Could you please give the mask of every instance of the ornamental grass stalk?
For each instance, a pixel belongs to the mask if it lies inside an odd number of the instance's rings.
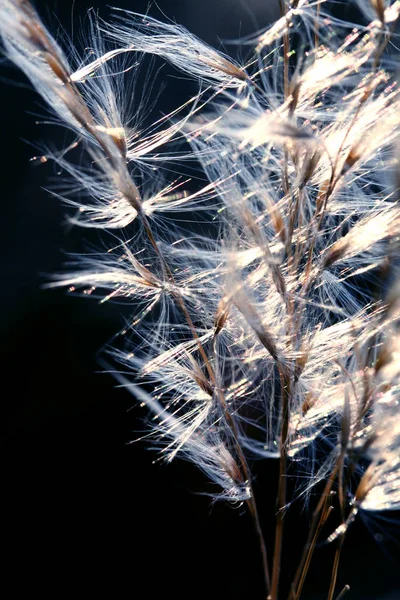
[[[336,543],[335,561],[327,588],[328,600],[341,598],[348,589],[335,589],[340,555],[348,528],[359,514],[400,509],[400,428],[399,269],[400,103],[395,43],[400,1],[354,0],[363,17],[363,24],[350,23],[332,14],[335,2],[300,0],[281,3],[281,18],[269,28],[241,41],[249,59],[241,63],[205,44],[179,25],[115,8],[108,24],[91,12],[86,51],[57,43],[28,0],[0,0],[0,25],[4,54],[22,70],[48,105],[51,120],[66,127],[71,141],[62,151],[45,150],[42,159],[56,161],[61,176],[53,193],[69,206],[72,225],[103,230],[108,249],[78,259],[66,274],[57,275],[50,285],[89,291],[103,301],[122,300],[131,308],[127,326],[107,358],[118,380],[153,414],[153,436],[166,462],[180,457],[195,463],[214,485],[212,499],[245,505],[252,517],[259,542],[267,598],[283,598],[280,576],[286,513],[298,497],[308,503],[315,487],[323,490],[314,506],[308,539],[289,590],[288,600],[299,600],[317,543]],[[171,65],[197,90],[184,104],[147,126],[139,99],[146,94],[138,74],[150,55]],[[252,466],[255,459],[279,461],[279,479],[271,489],[278,499],[274,542],[264,539],[253,485]],[[147,73],[143,83],[153,94],[159,73]],[[300,475],[294,496],[287,494],[286,481]],[[187,226],[191,219],[207,226]]]

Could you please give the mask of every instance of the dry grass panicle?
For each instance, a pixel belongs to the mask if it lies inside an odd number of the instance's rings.
[[[329,495],[335,490],[341,523],[332,529],[328,540],[339,544],[327,597],[334,597],[340,553],[346,532],[358,513],[400,509],[400,397],[398,332],[399,308],[394,290],[398,280],[400,219],[398,201],[400,102],[393,41],[400,12],[400,1],[355,1],[365,21],[358,26],[332,15],[330,1],[281,2],[282,18],[245,44],[254,46],[245,65],[211,48],[182,27],[130,12],[115,11],[110,24],[90,16],[90,56],[73,51],[70,60],[27,0],[0,0],[0,28],[4,52],[25,74],[48,105],[53,118],[65,125],[88,159],[76,165],[69,150],[45,154],[59,165],[63,180],[59,197],[73,208],[72,224],[114,231],[119,241],[98,257],[83,257],[70,274],[60,275],[54,284],[90,289],[105,301],[122,298],[133,306],[129,326],[143,342],[112,353],[125,372],[115,376],[155,415],[153,432],[167,461],[179,455],[194,462],[215,484],[214,498],[247,505],[258,535],[268,599],[278,600],[286,510],[298,496],[308,501],[313,488],[325,480],[325,489],[315,506],[308,539],[288,596],[294,600],[301,596],[311,559],[321,535],[330,525]],[[137,134],[139,114],[130,115],[123,87],[149,53],[165,61],[198,83],[197,92],[183,105]],[[279,461],[274,555],[268,557],[259,519],[250,465],[254,457]],[[180,164],[195,164],[207,181],[199,190],[181,177],[170,178]],[[197,215],[211,223],[214,237],[188,230],[183,221],[186,214]],[[304,479],[293,498],[287,496],[286,479],[298,469]]]

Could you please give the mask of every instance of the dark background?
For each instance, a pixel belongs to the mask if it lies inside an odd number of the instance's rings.
[[[262,599],[263,592],[257,544],[245,509],[213,504],[203,493],[208,484],[194,466],[177,461],[169,466],[154,461],[158,455],[144,442],[128,443],[140,437],[146,416],[126,391],[118,388],[111,376],[99,372],[98,353],[122,325],[128,309],[70,296],[64,291],[42,289],[50,274],[60,272],[69,252],[80,253],[100,240],[92,233],[67,227],[64,208],[43,189],[54,174],[52,164],[37,166],[28,160],[37,152],[28,142],[50,139],[60,148],[65,141],[61,129],[34,125],[44,106],[17,70],[1,66],[1,122],[2,144],[1,179],[2,187],[0,253],[2,264],[1,356],[3,425],[2,430],[3,570],[12,586],[2,597],[13,598],[27,593],[56,598],[67,590],[78,596],[136,597],[150,599]],[[348,598],[391,600],[399,598],[398,547],[390,538],[399,533],[392,520],[381,532],[382,520],[371,519],[366,523],[359,520],[350,530],[343,555],[338,591],[347,583],[353,588]],[[277,12],[277,2],[265,0],[180,0],[161,1],[150,7],[150,15],[162,18],[161,10],[212,45],[220,47],[220,39],[236,38],[262,28]],[[109,13],[105,2],[75,1],[54,1],[34,3],[53,33],[61,27],[70,32],[72,21],[76,30],[88,7],[93,6],[106,18]],[[270,516],[274,508],[276,465],[255,465],[260,511],[271,551],[273,528]],[[295,507],[287,524],[283,582],[297,560],[309,519],[307,511]],[[319,549],[304,597],[310,600],[327,598],[333,547]],[[170,90],[163,101],[173,107],[185,97],[184,82],[177,82],[172,96]],[[147,2],[118,0],[118,6],[141,12],[147,10]]]

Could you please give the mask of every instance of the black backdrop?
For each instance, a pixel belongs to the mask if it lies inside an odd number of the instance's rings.
[[[195,467],[179,462],[167,466],[154,461],[158,455],[143,442],[128,443],[141,435],[144,415],[126,391],[116,389],[114,379],[98,371],[97,352],[120,327],[126,314],[120,307],[42,289],[48,275],[61,270],[67,252],[84,252],[87,242],[96,243],[96,236],[65,226],[65,209],[43,189],[54,170],[50,163],[39,167],[28,161],[35,151],[27,142],[52,138],[55,145],[62,148],[63,133],[35,125],[39,102],[18,71],[3,66],[1,73],[1,107],[2,159],[0,164],[2,192],[0,234],[2,270],[1,350],[3,427],[2,432],[3,568],[11,585],[4,598],[19,597],[26,593],[56,598],[67,590],[75,596],[135,597],[153,600],[169,596],[177,599],[259,599],[263,597],[257,542],[244,509],[214,505],[202,493],[208,485]],[[348,598],[392,600],[400,595],[396,566],[398,548],[389,539],[397,534],[392,521],[380,537],[377,523],[371,521],[371,531],[360,521],[350,530],[343,557],[339,586],[349,582],[353,590]],[[211,44],[219,46],[219,38],[237,38],[265,25],[277,10],[277,2],[265,0],[159,0],[159,8]],[[106,1],[37,1],[35,5],[53,32],[61,25],[68,31],[79,26],[87,8],[94,5],[107,18]],[[260,511],[270,547],[273,529],[268,517],[274,506],[271,489],[275,489],[276,465],[256,465]],[[287,524],[284,579],[298,556],[300,541],[307,531],[308,514],[298,507]],[[332,547],[318,551],[305,597],[310,600],[326,597],[332,558]],[[118,6],[145,12],[147,2],[119,0]],[[165,104],[177,105],[184,83],[178,81],[173,96],[164,98]],[[163,18],[159,9],[153,4],[149,14]]]

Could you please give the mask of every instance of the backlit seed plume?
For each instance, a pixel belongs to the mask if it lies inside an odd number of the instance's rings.
[[[400,123],[400,101],[395,60],[391,45],[400,11],[400,2],[355,2],[368,22],[357,27],[330,14],[331,2],[291,1],[279,21],[245,42],[254,48],[244,64],[204,44],[182,27],[122,10],[113,11],[110,24],[91,14],[87,51],[64,52],[27,0],[0,0],[0,29],[5,55],[24,72],[50,109],[53,119],[67,127],[74,141],[64,152],[45,152],[59,165],[60,177],[52,192],[70,206],[72,224],[105,230],[109,249],[78,259],[68,274],[59,275],[54,283],[127,305],[126,324],[112,355],[123,370],[116,378],[154,414],[152,434],[164,458],[180,456],[197,464],[216,486],[212,496],[236,502],[247,502],[255,516],[250,462],[257,458],[279,458],[281,465],[289,461],[302,472],[304,484],[297,493],[307,496],[312,486],[330,473],[341,473],[347,464],[357,480],[352,505],[342,512],[350,522],[355,509],[382,510],[400,506],[399,431],[399,351],[392,330],[397,317],[387,292],[397,278],[400,225],[397,153]],[[198,85],[192,96],[168,115],[157,115],[149,126],[145,97],[156,92],[149,55],[166,62]],[[187,218],[209,225],[189,230]],[[338,475],[339,497],[343,497],[343,481]],[[73,148],[84,150],[77,160]]]

